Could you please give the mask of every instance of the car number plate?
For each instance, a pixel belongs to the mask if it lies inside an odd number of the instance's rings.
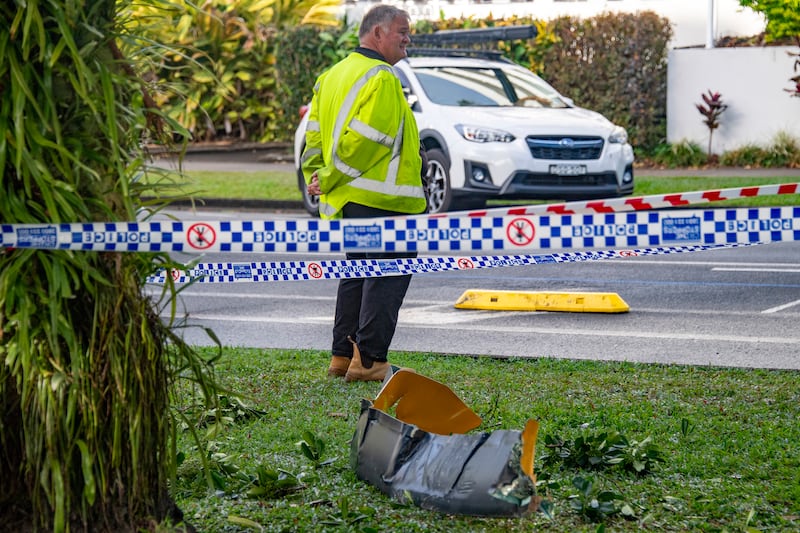
[[[587,171],[586,165],[572,164],[555,164],[550,166],[550,173],[553,174],[563,176],[570,176],[585,175]]]

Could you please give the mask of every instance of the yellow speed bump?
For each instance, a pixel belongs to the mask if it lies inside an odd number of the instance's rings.
[[[476,290],[466,290],[455,304],[455,308],[464,309],[498,310],[513,311],[547,311],[570,312],[618,313],[628,312],[630,307],[617,293],[556,292],[508,291]]]

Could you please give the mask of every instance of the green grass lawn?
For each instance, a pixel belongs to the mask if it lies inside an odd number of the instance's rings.
[[[243,199],[302,200],[297,186],[296,175],[292,172],[266,172],[262,173],[240,172],[193,171],[181,177],[172,173],[170,180],[185,193],[197,199],[221,198],[226,199]],[[667,177],[663,178],[645,177],[637,177],[634,195],[639,196],[729,188],[778,183],[791,183],[799,181],[797,177],[755,178],[727,177],[692,177],[687,170],[687,177]],[[800,205],[800,195],[781,195],[713,203],[717,206],[747,206]],[[526,202],[516,201],[517,204],[541,202]],[[156,176],[151,176],[150,180],[155,180]]]
[[[795,183],[800,181],[796,176],[789,177],[748,178],[738,177],[677,177],[659,178],[647,177],[637,178],[634,192],[635,196],[642,196],[672,193],[722,189],[783,183]],[[703,204],[709,206],[727,206],[746,207],[800,205],[800,195],[794,194],[792,195],[780,195],[764,196]]]
[[[248,199],[301,200],[301,196],[298,188],[296,175],[292,172],[274,171],[261,173],[247,172],[232,172],[194,171],[181,176],[173,173],[164,175],[156,174],[148,177],[151,182],[160,181],[165,189],[173,193],[178,190],[196,199],[209,198],[232,199]]]
[[[446,384],[484,420],[478,431],[522,428],[529,417],[541,422],[535,464],[539,495],[545,499],[550,516],[538,511],[519,518],[482,518],[446,515],[389,499],[375,488],[357,479],[349,466],[349,441],[354,432],[361,398],[375,398],[380,383],[347,383],[324,376],[329,357],[326,352],[226,348],[215,369],[219,379],[232,391],[244,395],[248,409],[234,405],[223,411],[221,430],[206,437],[202,447],[211,464],[203,468],[188,432],[181,436],[177,450],[185,456],[173,492],[188,521],[201,531],[397,531],[408,532],[601,531],[600,523],[609,531],[797,531],[800,527],[800,392],[797,372],[542,359],[502,359],[461,357],[422,353],[391,353],[390,360]],[[544,463],[543,454],[552,453],[545,440],[596,442],[600,434],[617,430],[632,443],[648,439],[664,460],[641,475],[614,465],[583,469],[566,461]],[[629,512],[592,513],[591,501],[601,490],[616,496],[615,508]],[[297,442],[308,439],[307,431],[324,444],[314,461],[300,452]],[[574,477],[593,480],[593,492],[582,496],[573,484]],[[209,490],[205,473],[212,473],[216,488]],[[249,498],[247,492],[258,487],[264,495]]]

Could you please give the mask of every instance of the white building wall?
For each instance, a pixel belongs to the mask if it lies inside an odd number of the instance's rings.
[[[703,103],[701,95],[709,90],[720,93],[722,101],[729,106],[720,116],[718,129],[713,132],[712,152],[718,154],[748,145],[769,146],[779,132],[785,132],[800,140],[800,98],[793,97],[784,89],[789,89],[795,59],[787,52],[798,52],[797,47],[744,47],[742,48],[688,49],[670,51],[668,61],[667,116],[667,141],[674,144],[686,140],[699,144],[703,149],[707,149],[709,131],[695,105]]]

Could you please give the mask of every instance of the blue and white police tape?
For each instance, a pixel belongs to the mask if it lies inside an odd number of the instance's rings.
[[[310,224],[305,228],[290,223],[274,225],[270,222],[214,223],[199,221],[193,223],[139,222],[48,224],[0,224],[0,247],[12,248],[61,249],[112,251],[317,251],[320,242],[329,244],[329,251],[340,251],[347,248],[348,243],[330,237],[330,230],[342,231],[338,224],[324,225]],[[464,212],[429,214],[394,218],[390,220],[411,220],[405,226],[413,240],[423,240],[437,230],[440,237],[453,239],[467,225],[442,222],[451,218],[471,220],[478,218],[490,219],[492,224],[482,224],[480,228],[495,227],[498,219],[510,219],[517,223],[516,228],[509,227],[511,244],[518,246],[528,240],[524,231],[529,223],[519,220],[529,216],[601,214],[651,210],[668,207],[685,207],[689,205],[760,196],[796,194],[800,191],[800,182],[690,192],[526,206],[519,206]],[[373,248],[376,236],[369,231],[359,235],[358,227],[343,232],[352,237],[355,247]],[[241,239],[251,232],[252,241]],[[409,249],[420,250],[414,244]]]
[[[316,219],[282,220],[180,221],[152,221],[146,222],[38,224],[0,224],[0,243],[1,247],[122,252],[269,252],[391,252],[454,253],[469,251],[522,251],[558,249],[626,248],[671,245],[710,245],[760,241],[771,242],[800,240],[800,206],[690,210],[636,211],[627,213],[478,216],[418,217],[395,217],[375,219],[349,219],[328,221]]]
[[[224,283],[321,280],[389,276],[516,266],[593,261],[690,252],[757,245],[761,242],[663,247],[639,249],[595,251],[488,256],[430,257],[389,259],[269,262],[223,263],[200,263],[185,270],[164,270],[146,279],[149,284],[165,284],[169,277],[175,283]]]

